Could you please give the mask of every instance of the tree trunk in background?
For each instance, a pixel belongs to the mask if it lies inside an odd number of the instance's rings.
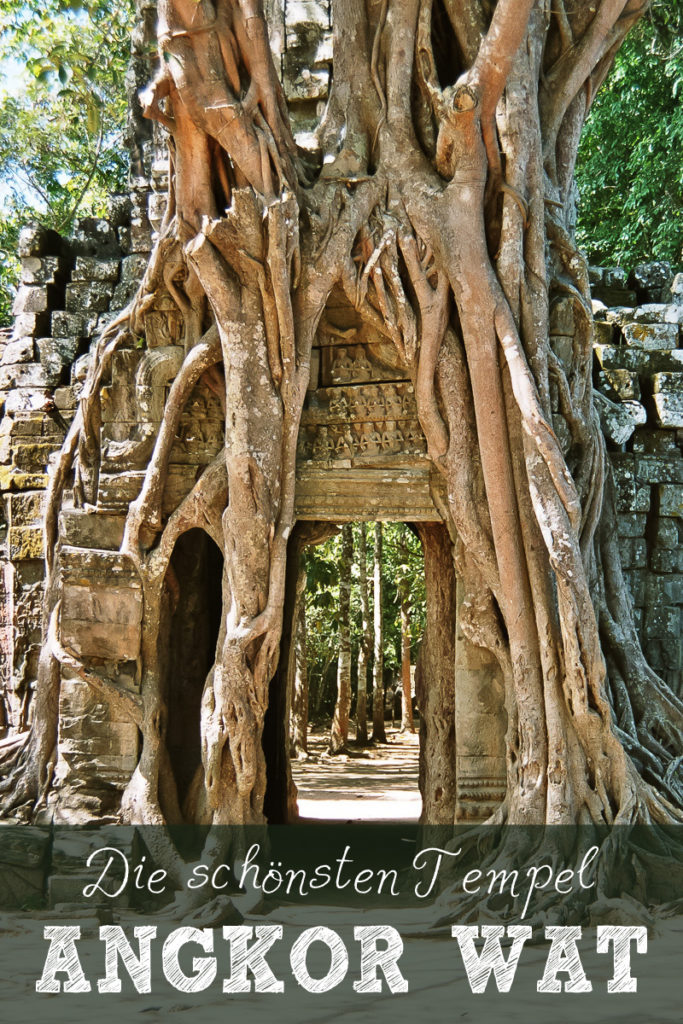
[[[411,685],[411,578],[406,573],[406,568],[409,562],[409,557],[404,533],[399,543],[399,550],[401,566],[397,580],[397,592],[400,603],[401,638],[401,732],[409,731],[414,732]]]
[[[386,742],[385,722],[384,675],[383,583],[382,574],[383,544],[383,528],[381,522],[376,522],[374,529],[373,568],[373,695],[372,712],[372,741],[377,742]]]
[[[409,594],[405,593],[401,601],[401,664],[402,686],[402,703],[401,732],[407,731],[414,732],[414,727],[411,688],[411,645],[410,622],[410,599]]]
[[[368,745],[367,698],[367,685],[368,667],[372,645],[372,628],[370,618],[370,606],[367,575],[367,541],[366,524],[362,521],[359,525],[358,557],[359,567],[359,591],[361,611],[361,628],[357,664],[357,677],[358,675],[356,710],[356,740],[359,745]]]
[[[301,759],[307,757],[308,702],[309,692],[306,641],[306,602],[305,598],[306,572],[303,566],[300,571],[298,610],[295,638],[295,660],[290,723],[290,740],[292,756]]]
[[[341,539],[341,555],[339,563],[339,633],[337,683],[337,696],[330,736],[329,751],[332,755],[346,750],[348,743],[351,697],[351,647],[350,624],[350,602],[351,572],[353,557],[353,537],[351,524],[345,524],[342,530]]]

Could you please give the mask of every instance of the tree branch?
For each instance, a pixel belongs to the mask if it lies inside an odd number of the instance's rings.
[[[473,66],[466,76],[467,82],[479,89],[482,122],[493,117],[496,107],[505,87],[511,67],[520,45],[526,34],[530,15],[536,0],[498,0],[489,28],[481,44]]]

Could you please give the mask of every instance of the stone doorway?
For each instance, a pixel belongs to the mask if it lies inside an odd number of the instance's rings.
[[[298,815],[305,821],[417,821],[422,810],[418,776],[420,718],[415,695],[415,668],[424,630],[424,557],[415,526],[405,522],[366,521],[335,525],[336,534],[319,545],[306,546],[301,573],[307,587],[299,597],[299,606],[306,609],[306,673],[308,688],[307,757],[303,753],[294,723],[289,727],[294,778],[298,791]],[[337,613],[342,587],[340,558],[344,549],[341,527],[345,526],[354,551],[347,572],[350,604],[348,641],[350,649],[350,719],[345,749],[330,754],[331,726],[337,700],[340,629]],[[383,735],[378,741],[373,720],[374,686],[377,672],[382,675]],[[297,687],[301,687],[302,647],[298,636],[295,678],[290,681],[291,715],[295,719]],[[381,567],[382,610],[381,644],[375,632],[375,572]],[[401,733],[404,667],[410,684],[414,721],[407,717]],[[363,638],[363,595],[367,601],[367,660],[361,669],[359,659]],[[365,704],[365,729],[360,723],[359,706]],[[378,642],[381,653],[381,669],[375,665]],[[382,557],[378,561],[375,547],[378,538]],[[361,583],[361,558],[364,562],[365,580]]]
[[[340,288],[334,291],[322,318],[312,352],[310,383],[302,414],[297,453],[295,508],[297,522],[289,542],[286,596],[280,664],[271,685],[263,739],[268,778],[264,812],[270,822],[292,821],[296,815],[286,724],[292,669],[297,576],[302,549],[323,539],[332,524],[383,521],[411,523],[422,541],[428,606],[420,743],[420,782],[424,821],[437,824],[481,820],[494,811],[505,793],[504,714],[496,667],[456,629],[458,596],[451,539],[445,526],[447,501],[443,479],[430,460],[418,416],[414,386],[393,345],[362,321]]]
[[[419,709],[419,786],[422,802],[422,821],[432,824],[481,821],[490,815],[504,797],[506,784],[504,749],[505,715],[496,664],[467,641],[457,623],[458,601],[462,601],[455,574],[451,541],[444,523],[437,518],[436,505],[425,506],[423,520],[410,520],[410,497],[413,481],[385,473],[386,492],[379,485],[370,491],[364,489],[347,496],[347,521],[375,521],[373,514],[388,492],[392,497],[391,512],[385,505],[384,521],[396,519],[397,503],[403,512],[400,521],[411,523],[422,544],[427,609],[421,663],[416,675],[416,692]],[[303,550],[329,536],[332,512],[327,489],[318,504],[309,506],[310,519],[300,519],[290,541],[288,576],[290,583],[286,602],[281,663],[272,684],[264,738],[268,777],[266,812],[269,822],[296,821],[297,809],[289,751],[288,708],[293,685],[293,650],[297,603],[296,585]],[[329,508],[328,520],[313,517]],[[369,497],[375,503],[371,511],[365,503]]]
[[[183,805],[201,763],[200,712],[203,688],[214,661],[221,620],[223,559],[220,551],[212,539],[202,529],[192,529],[179,537],[172,555],[166,581],[168,600],[160,631],[160,660],[165,674],[168,699],[167,748],[178,791],[179,803]]]

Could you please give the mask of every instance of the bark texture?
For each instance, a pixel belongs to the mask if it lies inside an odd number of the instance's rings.
[[[372,646],[372,630],[370,618],[370,605],[367,574],[367,536],[365,523],[360,523],[358,537],[359,590],[361,613],[361,626],[357,662],[356,734],[356,740],[359,745],[368,745],[367,697],[367,686],[368,668]]]
[[[398,588],[400,603],[401,641],[401,731],[407,731],[414,732],[414,726],[411,688],[411,608],[409,583],[406,579],[402,579]],[[407,554],[403,553],[404,561],[407,561]]]
[[[129,821],[262,822],[266,775],[261,736],[271,680],[279,658],[289,535],[294,525],[296,441],[309,376],[311,344],[333,287],[340,287],[360,315],[391,344],[414,381],[418,412],[432,462],[447,484],[446,520],[458,535],[457,565],[465,591],[463,628],[471,641],[496,655],[506,692],[508,795],[495,820],[514,822],[664,822],[681,819],[683,706],[646,664],[639,645],[617,552],[612,486],[591,388],[591,308],[586,266],[571,235],[572,176],[581,126],[625,32],[644,11],[645,0],[600,0],[595,4],[518,0],[334,0],[334,85],[320,134],[325,148],[322,173],[310,181],[300,165],[268,43],[262,0],[159,0],[161,71],[146,96],[146,112],[168,128],[173,171],[167,212],[148,271],[133,304],[99,339],[79,409],[50,482],[46,520],[48,577],[44,642],[32,732],[24,748],[6,755],[5,807],[39,807],[50,787],[55,759],[61,663],[138,724],[142,738],[140,762],[122,803]],[[95,503],[100,455],[100,395],[115,349],[145,335],[145,315],[161,295],[171,298],[182,320],[185,357],[170,390],[140,496],[130,507],[122,549],[138,567],[144,599],[141,697],[76,660],[59,642],[60,592],[55,563],[58,513],[72,478],[76,505]],[[169,585],[167,566],[177,537],[198,525],[207,531],[224,554],[223,612],[216,654],[202,697],[201,766],[181,809],[168,766],[166,711],[157,654]],[[225,449],[169,519],[160,513],[169,455],[184,403],[202,374],[221,392],[225,405]],[[550,342],[559,308],[571,318],[570,349],[556,352]]]
[[[304,595],[306,580],[305,567],[300,568],[300,593],[295,635],[294,674],[291,707],[290,734],[291,755],[299,759],[306,758],[308,750],[307,736],[309,712],[308,707],[309,698],[306,625],[306,609]]]
[[[374,528],[373,563],[373,688],[372,711],[372,738],[374,742],[386,742],[385,721],[384,671],[384,634],[383,611],[383,578],[382,574],[383,548],[383,530],[381,522],[376,522]]]
[[[347,524],[342,528],[341,541],[341,551],[338,565],[339,571],[339,607],[337,673],[337,694],[330,736],[329,751],[332,755],[346,751],[348,744],[351,698],[351,655],[350,610],[351,570],[353,555],[353,541],[351,524]]]

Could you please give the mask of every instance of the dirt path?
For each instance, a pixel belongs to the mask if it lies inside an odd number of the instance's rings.
[[[418,762],[419,742],[417,734],[401,734],[398,730],[387,728],[388,743],[362,750],[351,747],[352,754],[330,757],[327,753],[328,732],[308,732],[309,757],[306,761],[293,761],[293,774],[299,793],[299,809],[302,820],[323,819],[327,821],[417,821],[421,810],[421,801],[418,788]]]

